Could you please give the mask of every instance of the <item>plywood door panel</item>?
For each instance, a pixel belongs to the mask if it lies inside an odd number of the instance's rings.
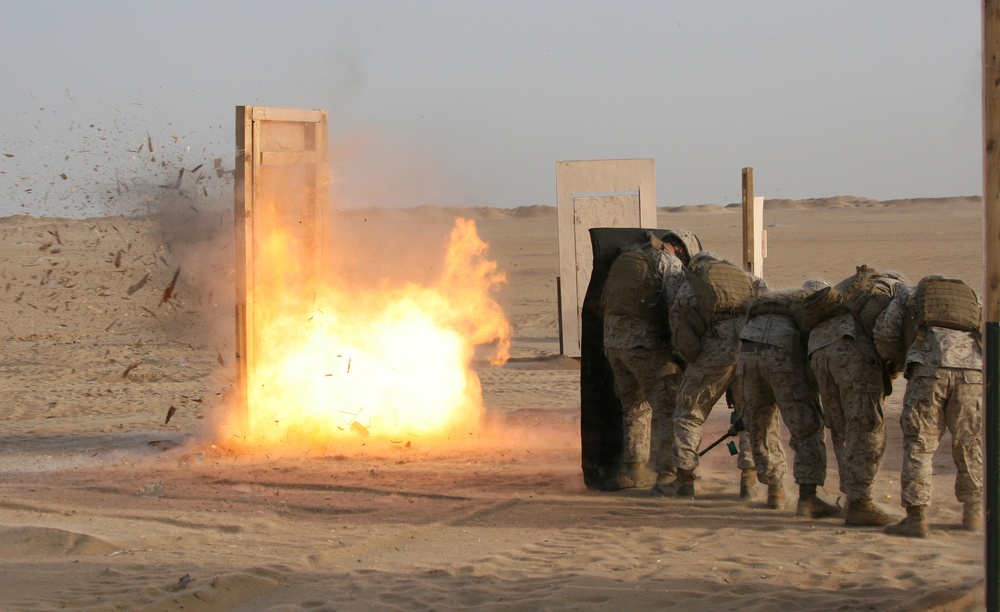
[[[236,136],[237,156],[234,191],[236,262],[237,399],[246,415],[249,408],[247,390],[252,387],[255,367],[272,339],[267,337],[266,312],[259,306],[263,296],[278,291],[310,296],[315,279],[323,267],[323,247],[325,243],[328,201],[328,132],[326,111],[242,106],[236,108]],[[279,231],[287,237],[288,246],[280,262],[265,256],[268,242]],[[296,280],[292,283],[281,282],[283,272],[290,272],[294,266],[296,274],[283,274]]]
[[[656,227],[656,204],[654,164],[652,159],[563,161],[556,163],[557,203],[560,267],[559,300],[559,316],[563,354],[578,358],[581,354],[581,340],[580,331],[582,324],[580,309],[590,277],[590,268],[580,269],[578,263],[589,261],[592,256],[592,248],[588,231],[593,227],[644,227],[652,229]],[[580,217],[577,203],[586,199],[597,208],[610,207],[607,218],[595,217],[606,213],[596,211]],[[632,207],[637,215],[627,217],[614,211],[617,206]],[[577,256],[585,251],[588,255]]]
[[[575,257],[577,296],[577,337],[582,338],[582,320],[583,304],[587,287],[590,281],[593,268],[593,250],[588,229],[600,227],[640,227],[639,202],[639,194],[635,193],[626,195],[588,196],[573,198],[576,235],[574,251]]]

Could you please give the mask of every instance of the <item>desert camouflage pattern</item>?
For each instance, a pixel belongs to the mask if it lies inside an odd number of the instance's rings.
[[[902,361],[908,367],[915,363],[930,367],[938,367],[982,370],[982,353],[981,346],[975,335],[969,332],[932,326],[925,328],[922,341],[918,340],[908,347],[902,345],[904,319],[908,303],[915,296],[916,287],[897,295],[877,320],[874,330],[875,344],[882,358],[899,360],[900,349],[906,350]]]
[[[654,418],[657,422],[658,435],[662,435],[663,421],[673,416],[673,409],[681,371],[666,350],[636,347],[629,349],[605,349],[614,375],[615,391],[622,405],[624,438],[624,448],[623,463],[645,463],[649,460]],[[657,439],[654,446],[658,450],[663,444]],[[659,464],[660,459],[657,455],[653,460]]]
[[[650,321],[623,314],[608,313],[604,317],[603,323],[604,343],[605,350],[610,348],[617,349],[625,349],[637,347],[661,349],[670,353],[669,332],[664,325],[657,325]]]
[[[702,338],[702,352],[694,363],[688,364],[681,381],[675,408],[673,449],[675,468],[695,470],[699,462],[698,451],[702,441],[702,426],[716,404],[733,381],[740,344],[740,337],[745,321],[745,316],[737,316],[713,322],[713,329]],[[683,302],[692,308],[698,308],[698,300],[689,282],[685,281],[680,285],[670,310],[670,317],[680,316],[679,308]],[[745,429],[738,436],[738,468],[754,468],[749,434]],[[738,415],[742,409],[740,389],[733,387],[735,407]],[[751,277],[756,290],[762,290],[766,285],[760,278]]]
[[[817,394],[810,386],[804,352],[799,345],[799,335],[792,317],[780,315],[759,315],[751,318],[740,336],[746,343],[740,353],[733,385],[740,389],[744,422],[747,427],[759,481],[766,484],[782,483],[787,470],[785,456],[781,441],[779,415],[790,433],[789,444],[794,453],[793,473],[796,484],[825,484],[827,467],[824,422]]]
[[[814,351],[812,335],[809,342],[810,365],[819,389],[825,421],[830,430],[840,476],[840,490],[846,495],[849,502],[871,500],[874,480],[885,452],[886,434],[883,405],[882,363],[875,350],[872,340],[862,333],[854,337],[845,335],[829,344],[824,340]],[[837,323],[840,330],[855,329],[851,324]],[[845,315],[852,320],[854,315]]]
[[[622,314],[608,313],[604,318],[604,334],[603,339],[605,348],[621,348],[643,347],[650,348],[669,347],[669,326],[666,320],[653,325],[642,317],[634,317]],[[684,278],[684,268],[682,262],[675,256],[666,252],[658,252],[654,259],[655,271],[659,278],[660,298],[667,304],[672,303]]]
[[[704,365],[700,361],[688,365],[682,377],[675,407],[673,447],[674,467],[694,471],[699,463],[698,451],[702,442],[702,428],[713,408],[733,381],[737,365],[711,366]],[[744,430],[738,436],[738,453],[737,464],[739,468],[755,468],[748,431]],[[738,387],[734,387],[733,393],[738,415],[742,404]]]
[[[685,269],[681,260],[672,254],[664,251],[657,252],[655,260],[655,268],[661,282],[660,287],[660,291],[667,306],[673,303],[677,295],[681,285],[685,282]]]
[[[672,354],[667,321],[655,323],[643,318],[617,314],[607,314],[604,318],[604,346],[613,374],[616,394],[622,404],[624,441],[623,463],[646,463],[651,457],[658,470],[669,471],[672,467],[673,420],[674,408],[681,375],[681,370]],[[659,275],[661,299],[671,301],[684,274],[683,263],[671,253],[659,252],[655,259],[656,271]]]
[[[907,383],[900,420],[903,436],[904,452],[901,476],[901,502],[904,507],[930,504],[932,490],[931,481],[933,456],[945,431],[951,434],[953,459],[956,466],[955,496],[963,503],[978,503],[982,501],[982,352],[980,344],[974,333],[931,326],[925,329],[923,341],[918,340],[904,350],[905,375]],[[880,352],[890,359],[900,351],[907,302],[917,293],[913,290],[897,295],[878,319],[874,332],[876,344]]]
[[[956,468],[955,495],[961,503],[982,503],[982,372],[974,369],[938,368],[917,364],[911,368],[906,390],[901,418],[904,446],[903,465],[901,475],[901,502],[904,507],[930,505],[932,493],[932,467],[933,457],[943,435],[947,432],[951,434],[952,455]]]
[[[816,351],[831,344],[838,342],[843,338],[847,337],[860,340],[857,347],[858,351],[873,359],[879,359],[879,354],[870,338],[854,315],[848,313],[833,317],[820,323],[810,332],[807,351],[810,356]]]
[[[801,336],[791,316],[766,314],[751,317],[742,328],[739,337],[741,341],[748,341],[769,344],[786,351],[797,350]]]
[[[713,330],[708,331],[701,339],[702,352],[696,361],[703,366],[733,366],[736,362],[739,345],[739,338],[745,319],[742,315],[713,322]],[[681,305],[686,303],[690,308],[699,308],[698,300],[690,283],[685,281],[680,285],[670,309],[670,318],[681,318]]]

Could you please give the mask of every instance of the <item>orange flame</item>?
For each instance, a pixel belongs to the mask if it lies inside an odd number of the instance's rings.
[[[344,442],[384,440],[390,443],[443,442],[459,434],[468,435],[479,427],[483,411],[480,383],[471,368],[477,345],[493,345],[491,362],[498,365],[508,360],[511,328],[504,314],[490,294],[507,279],[486,256],[488,245],[479,238],[474,221],[456,218],[440,278],[434,287],[408,283],[399,287],[365,291],[349,287],[343,278],[323,284],[315,295],[303,296],[295,279],[307,277],[309,264],[289,255],[310,250],[286,232],[273,231],[261,248],[265,262],[279,262],[256,272],[257,294],[269,296],[265,303],[255,302],[259,346],[256,370],[248,374],[248,434],[243,441],[252,448],[295,450],[335,443],[341,449]]]

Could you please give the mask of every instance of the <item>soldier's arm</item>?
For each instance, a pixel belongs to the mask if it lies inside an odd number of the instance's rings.
[[[749,275],[751,278],[754,296],[761,296],[767,294],[770,288],[764,279],[751,273]]]
[[[693,290],[688,282],[682,280],[679,285],[669,307],[669,323],[672,336],[676,336],[676,328],[681,316],[681,310],[688,301],[694,297]]]
[[[669,253],[661,252],[656,259],[657,273],[660,280],[660,289],[661,297],[668,306],[672,303],[684,278],[684,270],[683,263],[675,256]]]
[[[909,290],[902,290],[893,298],[885,309],[879,316],[874,327],[873,332],[875,346],[882,358],[893,363],[898,371],[902,366],[905,358],[902,336],[903,332],[903,323],[906,307],[910,294]]]

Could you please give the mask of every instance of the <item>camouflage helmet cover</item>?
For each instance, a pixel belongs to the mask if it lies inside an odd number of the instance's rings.
[[[703,250],[702,245],[698,237],[692,232],[682,229],[667,230],[664,235],[664,241],[682,246],[686,251],[689,258]]]
[[[807,290],[814,291],[818,291],[823,289],[827,287],[831,287],[830,283],[824,280],[820,279],[809,279],[803,283],[803,288]]]

